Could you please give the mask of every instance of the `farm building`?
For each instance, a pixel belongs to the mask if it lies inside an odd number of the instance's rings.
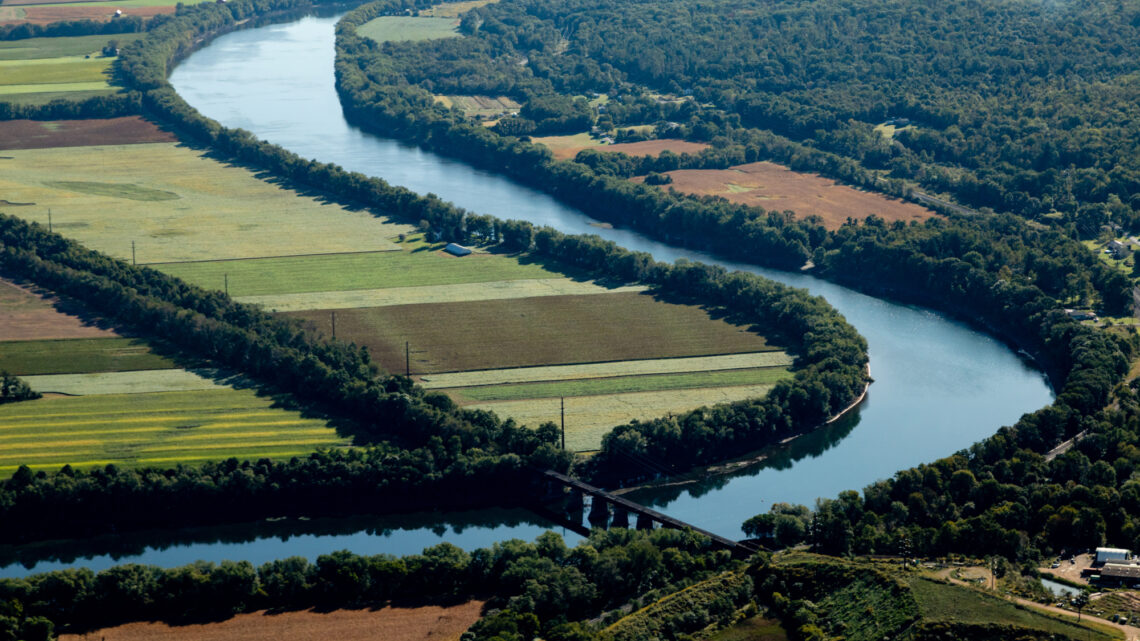
[[[1089,320],[1094,321],[1099,320],[1094,312],[1085,310],[1065,309],[1064,312],[1071,318],[1075,320],[1082,321]]]
[[[1098,583],[1102,584],[1136,585],[1140,585],[1140,565],[1132,565],[1112,563],[1108,563],[1100,569]]]
[[[449,243],[445,246],[444,251],[455,256],[465,256],[473,253],[470,249],[455,243]]]
[[[1096,549],[1095,565],[1102,565],[1108,563],[1122,563],[1128,561],[1130,555],[1130,551],[1125,549],[1101,547]]]

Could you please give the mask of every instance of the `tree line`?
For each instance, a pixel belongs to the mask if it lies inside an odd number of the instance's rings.
[[[474,598],[487,599],[488,616],[480,620],[464,638],[474,640],[529,639],[539,635],[552,641],[586,641],[597,638],[595,630],[582,621],[622,607],[651,602],[656,594],[671,592],[741,563],[700,535],[674,530],[598,530],[573,550],[553,531],[541,535],[533,542],[510,540],[470,552],[445,542],[425,549],[421,554],[398,557],[387,555],[363,556],[344,551],[319,556],[314,562],[298,556],[254,566],[248,562],[199,563],[170,569],[134,564],[116,566],[96,573],[86,568],[48,572],[21,579],[0,579],[0,633],[27,640],[48,639],[53,631],[81,632],[138,620],[160,620],[179,624],[213,621],[260,609],[295,610],[314,608],[377,607],[390,604],[408,607],[430,604],[455,604]]]

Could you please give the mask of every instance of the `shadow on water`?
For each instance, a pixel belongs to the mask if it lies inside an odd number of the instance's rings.
[[[684,494],[699,498],[723,488],[736,479],[754,476],[765,470],[787,470],[803,459],[818,457],[839,444],[859,425],[861,412],[870,402],[871,396],[869,392],[862,404],[853,411],[833,422],[785,443],[767,447],[736,460],[687,475],[684,481],[632,490],[625,494],[626,498],[651,507],[666,506]]]
[[[300,538],[310,539],[362,535],[382,539],[401,533],[412,533],[416,539],[411,548],[413,554],[450,534],[458,537],[468,530],[528,526],[545,529],[550,523],[533,512],[519,508],[496,508],[459,512],[426,512],[400,515],[270,519],[254,522],[211,527],[148,531],[117,535],[107,535],[81,540],[62,540],[15,546],[0,546],[0,576],[24,573],[13,570],[15,565],[31,571],[39,564],[90,565],[79,561],[108,557],[107,566],[122,562],[154,563],[164,565],[161,559],[147,557],[177,547],[194,548],[241,544],[263,543],[273,540],[284,542]],[[328,552],[323,545],[296,541],[291,555],[311,557]]]

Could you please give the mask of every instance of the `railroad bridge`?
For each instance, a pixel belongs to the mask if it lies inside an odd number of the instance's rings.
[[[546,509],[545,515],[568,528],[583,534],[588,534],[589,530],[581,524],[581,515],[585,510],[585,496],[591,497],[589,513],[587,519],[592,526],[599,527],[629,528],[631,515],[638,529],[651,529],[656,525],[666,528],[692,531],[707,537],[718,547],[729,550],[736,556],[748,556],[765,548],[756,541],[736,541],[713,533],[583,482],[552,470],[541,472],[546,502],[564,500],[563,514],[555,514]]]

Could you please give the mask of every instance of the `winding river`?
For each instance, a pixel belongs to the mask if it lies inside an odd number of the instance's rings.
[[[806,504],[889,477],[896,471],[952,453],[1017,420],[1020,415],[1050,403],[1053,397],[1045,377],[1000,342],[934,311],[880,300],[803,274],[781,272],[737,264],[655,242],[632,231],[604,229],[586,215],[509,180],[399,142],[378,138],[357,130],[344,121],[333,85],[333,36],[336,17],[309,17],[221,36],[182,62],[170,77],[177,91],[202,113],[232,127],[240,127],[306,157],[334,163],[424,193],[432,192],[470,210],[552,226],[568,233],[594,233],[664,261],[686,258],[753,272],[822,295],[867,338],[874,381],[866,401],[845,419],[774,450],[762,461],[728,476],[630,495],[673,516],[737,539],[742,521],[780,501]],[[510,538],[530,539],[549,526],[536,516],[517,510],[391,518],[323,519],[138,536],[78,546],[72,542],[0,551],[0,577],[70,566],[102,567],[128,561],[174,566],[196,560],[246,559],[256,563],[292,555],[311,557],[344,548],[363,553],[408,554],[445,539],[468,549]],[[577,535],[563,532],[572,543]]]

